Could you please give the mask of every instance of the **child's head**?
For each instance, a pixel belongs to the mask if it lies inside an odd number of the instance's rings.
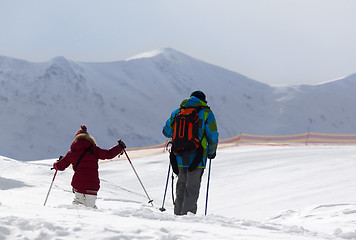
[[[73,141],[73,142],[77,140],[85,140],[90,142],[94,145],[96,145],[96,141],[94,137],[88,134],[87,129],[88,128],[84,125],[81,125],[81,128],[76,132],[75,137]]]

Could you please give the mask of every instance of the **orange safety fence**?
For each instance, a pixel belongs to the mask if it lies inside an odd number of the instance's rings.
[[[241,133],[234,137],[226,139],[219,140],[218,148],[232,147],[237,146],[252,146],[256,145],[273,146],[281,146],[314,145],[356,145],[356,134],[330,134],[322,133],[309,132],[305,133],[292,135],[257,135]],[[169,141],[165,141],[167,142],[152,146],[129,148],[126,150],[130,151],[130,156],[137,157],[145,157],[162,153],[166,152],[166,146]]]
[[[242,145],[268,145],[272,146],[293,145],[356,145],[356,134],[333,134],[310,132],[305,133],[292,135],[257,135],[241,133],[234,137],[226,139],[219,140],[219,147],[235,146]],[[167,142],[157,145],[151,146],[132,148],[127,148],[130,150],[139,150],[150,149],[156,152],[158,149],[162,150],[167,146]]]
[[[246,134],[242,133],[232,138],[226,139],[219,141],[219,144],[230,145],[351,145],[356,144],[356,134],[330,134],[322,133],[309,132],[305,133],[292,135],[276,135],[278,136],[270,135],[258,135]]]

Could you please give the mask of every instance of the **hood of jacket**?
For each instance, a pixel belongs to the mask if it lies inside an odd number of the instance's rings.
[[[182,101],[182,104],[181,102],[180,107],[184,108],[191,107],[196,107],[194,108],[201,107],[205,107],[209,106],[203,101],[196,97],[193,96],[189,98]]]
[[[85,133],[81,133],[76,136],[73,141],[70,148],[73,151],[80,151],[85,149],[91,145],[96,145],[96,141],[95,141],[94,137],[90,136],[90,135]]]

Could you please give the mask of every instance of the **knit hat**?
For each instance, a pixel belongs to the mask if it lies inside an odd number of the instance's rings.
[[[87,129],[86,125],[81,125],[81,128],[76,132],[75,136],[77,136],[77,135],[82,133],[87,134],[89,133],[87,133]]]
[[[202,101],[206,103],[207,101],[206,102],[206,97],[204,93],[203,92],[198,90],[199,91],[195,91],[190,95],[196,97]]]

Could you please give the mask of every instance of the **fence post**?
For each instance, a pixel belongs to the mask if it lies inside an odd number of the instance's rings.
[[[238,137],[236,142],[236,146],[238,146],[242,133],[240,132],[239,136]]]
[[[305,145],[308,145],[308,141],[310,133],[310,131],[308,131],[305,143]]]

